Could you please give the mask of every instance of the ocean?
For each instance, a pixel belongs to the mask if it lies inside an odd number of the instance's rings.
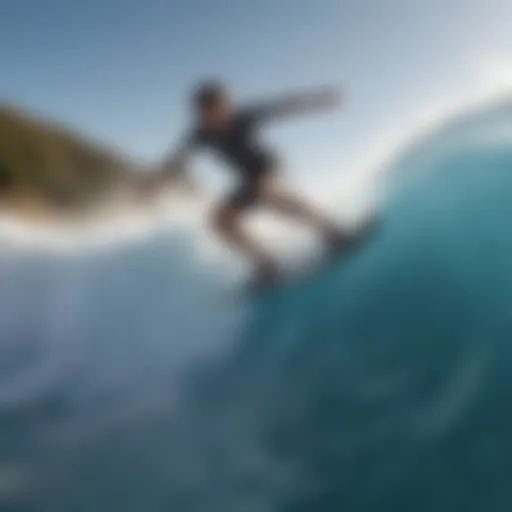
[[[381,176],[380,227],[358,252],[304,279],[293,281],[266,295],[232,301],[227,298],[220,277],[195,261],[193,241],[174,233],[158,232],[130,244],[115,244],[74,256],[3,245],[0,263],[0,510],[8,512],[384,512],[511,511],[512,501],[512,271],[512,100],[507,99],[459,113],[405,146],[377,173]]]

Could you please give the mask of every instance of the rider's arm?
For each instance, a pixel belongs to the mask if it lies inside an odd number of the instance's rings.
[[[169,177],[177,176],[186,172],[191,155],[192,156],[195,146],[193,137],[188,136],[177,147],[164,158],[162,169]]]
[[[303,92],[291,93],[262,104],[254,106],[250,111],[256,120],[266,120],[282,118],[290,116],[331,110],[340,106],[342,100],[340,92],[336,89],[331,87],[325,87]]]
[[[170,153],[165,157],[161,168],[160,173],[162,180],[170,184],[190,186],[189,162],[198,145],[197,135],[193,134],[188,136]]]

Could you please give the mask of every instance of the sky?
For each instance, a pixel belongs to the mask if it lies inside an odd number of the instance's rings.
[[[156,162],[179,140],[190,124],[188,93],[195,81],[211,76],[225,79],[240,102],[268,97],[295,88],[332,84],[342,87],[347,98],[343,111],[327,116],[300,119],[269,128],[266,139],[282,152],[287,166],[304,176],[321,176],[342,171],[347,164],[369,150],[375,136],[419,106],[464,93],[486,69],[482,62],[500,62],[512,53],[512,2],[505,0],[261,0],[0,0],[0,98],[63,121],[100,140],[145,161]]]

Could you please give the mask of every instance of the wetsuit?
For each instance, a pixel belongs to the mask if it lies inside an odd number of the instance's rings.
[[[258,138],[258,129],[261,123],[276,113],[275,108],[268,107],[244,108],[235,113],[234,117],[225,129],[209,129],[201,127],[196,128],[187,139],[186,145],[189,150],[200,148],[210,149],[222,159],[236,174],[239,179],[239,184],[228,198],[226,203],[239,211],[254,205],[257,202],[262,181],[276,171],[277,159],[275,155],[261,144]]]
[[[188,154],[199,148],[211,149],[215,153],[231,167],[240,180],[240,184],[227,199],[227,204],[238,210],[252,206],[258,201],[262,182],[277,170],[278,162],[275,154],[263,147],[258,139],[258,128],[266,121],[313,109],[320,109],[337,105],[338,97],[331,88],[315,90],[305,94],[289,95],[260,105],[243,108],[237,111],[227,127],[222,129],[210,129],[200,126],[195,128],[186,139],[175,159],[171,160],[170,169],[176,164],[177,169],[186,167],[183,163]]]

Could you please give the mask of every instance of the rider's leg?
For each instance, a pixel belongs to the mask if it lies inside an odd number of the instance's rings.
[[[346,237],[344,231],[328,216],[320,211],[309,203],[298,196],[288,191],[283,187],[278,184],[276,180],[269,179],[265,184],[261,193],[261,200],[267,207],[296,221],[307,225],[320,232],[329,242],[334,244],[343,243]]]
[[[256,281],[265,281],[273,279],[277,274],[277,265],[273,257],[248,231],[243,224],[244,216],[248,209],[256,204],[258,197],[258,190],[255,184],[249,183],[241,187],[232,197],[220,204],[211,216],[213,229],[222,240],[233,249],[247,258],[254,266],[255,277]]]

